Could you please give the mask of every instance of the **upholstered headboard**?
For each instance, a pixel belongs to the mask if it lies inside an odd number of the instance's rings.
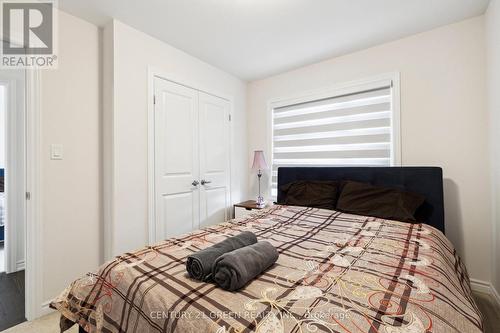
[[[279,188],[283,185],[294,181],[303,180],[350,180],[368,183],[374,185],[394,187],[421,194],[425,196],[426,200],[417,213],[422,221],[440,230],[444,233],[445,229],[444,210],[443,185],[442,169],[438,167],[280,167],[278,170],[278,202],[282,202],[284,194]]]

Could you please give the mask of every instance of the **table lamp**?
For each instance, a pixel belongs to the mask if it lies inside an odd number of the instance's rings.
[[[254,159],[252,167],[252,171],[253,170],[257,171],[257,173],[259,184],[259,193],[258,197],[256,201],[256,205],[259,207],[264,207],[265,203],[264,199],[261,194],[261,183],[262,171],[268,169],[268,166],[265,160],[264,152],[261,150],[257,150],[255,151],[254,152]]]

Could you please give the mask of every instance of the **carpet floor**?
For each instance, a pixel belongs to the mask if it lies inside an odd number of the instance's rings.
[[[477,292],[474,292],[473,295],[476,302],[480,310],[484,317],[485,333],[492,333],[500,331],[500,310],[499,305],[495,302],[494,298],[490,295]]]
[[[50,314],[32,321],[26,322],[10,328],[1,333],[60,333],[59,325],[59,321],[60,315],[56,312]],[[66,332],[70,333],[78,333],[78,328],[76,325]]]

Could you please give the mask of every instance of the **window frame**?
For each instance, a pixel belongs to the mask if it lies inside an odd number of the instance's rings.
[[[400,72],[392,72],[368,78],[360,79],[338,84],[323,88],[279,98],[269,100],[267,104],[267,124],[266,128],[267,142],[267,154],[270,165],[269,174],[266,189],[267,197],[273,198],[271,191],[272,183],[272,168],[274,160],[274,133],[273,128],[274,122],[273,113],[274,109],[291,105],[329,98],[362,91],[368,90],[390,84],[392,88],[392,98],[391,103],[392,107],[391,122],[391,161],[390,166],[402,166],[401,137],[401,112],[400,89]]]

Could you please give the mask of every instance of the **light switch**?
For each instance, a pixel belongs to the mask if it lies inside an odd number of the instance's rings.
[[[52,160],[62,160],[63,158],[63,145],[61,144],[52,144],[51,147],[51,156],[50,156]]]

